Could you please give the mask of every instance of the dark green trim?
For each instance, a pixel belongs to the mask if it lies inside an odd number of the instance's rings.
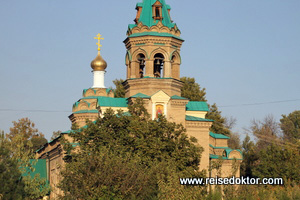
[[[186,121],[196,121],[209,122],[213,122],[213,120],[201,118],[192,116],[186,115]]]
[[[210,136],[217,139],[229,139],[231,138],[222,134],[218,134],[211,132],[210,131]]]

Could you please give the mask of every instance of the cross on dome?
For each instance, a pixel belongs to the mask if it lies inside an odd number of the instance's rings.
[[[99,52],[102,46],[100,43],[101,40],[103,40],[105,39],[100,36],[102,36],[99,32],[96,36],[96,37],[93,38],[98,40],[98,42],[96,43],[98,46],[98,50]]]

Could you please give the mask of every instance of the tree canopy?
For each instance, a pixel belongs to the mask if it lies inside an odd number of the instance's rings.
[[[157,198],[160,190],[159,183],[167,181],[172,173],[179,174],[185,174],[191,176],[202,176],[204,175],[197,171],[201,156],[202,148],[196,145],[196,138],[189,139],[185,132],[184,126],[169,122],[162,116],[155,120],[151,120],[146,110],[142,105],[142,100],[137,98],[137,102],[129,107],[129,114],[120,111],[116,114],[111,110],[107,110],[103,118],[99,118],[95,123],[89,122],[87,128],[79,131],[74,131],[71,135],[79,146],[80,150],[71,152],[70,154],[72,158],[66,166],[60,188],[65,192],[66,196],[62,199],[94,199],[153,199]]]
[[[289,116],[283,115],[282,114],[282,118],[280,121],[280,126],[283,132],[284,138],[285,139],[291,142],[295,143],[300,141],[300,110],[296,110],[288,115]]]
[[[186,77],[181,77],[180,80],[181,81],[183,82],[183,86],[181,89],[181,96],[187,98],[191,101],[207,101],[205,96],[206,94],[205,88],[201,88],[199,84],[197,83],[196,82],[194,78]]]
[[[35,177],[31,177],[31,174],[34,170],[33,166],[36,162],[36,160],[30,160],[34,158],[34,150],[40,146],[40,141],[44,142],[46,140],[41,133],[34,127],[34,123],[27,118],[23,118],[17,122],[15,121],[13,122],[14,126],[10,130],[9,134],[0,133],[0,180],[1,184],[0,191],[0,196],[4,199],[16,199],[35,200],[45,196],[49,193],[50,190],[49,185],[46,184],[46,180],[41,178],[36,173]],[[44,138],[45,140],[39,140]]]

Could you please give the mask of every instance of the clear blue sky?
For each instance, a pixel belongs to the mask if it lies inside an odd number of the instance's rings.
[[[49,139],[53,131],[62,130],[69,130],[71,124],[67,116],[71,114],[71,109],[74,102],[81,98],[82,90],[92,86],[92,75],[90,65],[97,53],[96,42],[93,38],[99,31],[105,39],[102,43],[102,55],[108,64],[106,79],[106,87],[113,86],[112,80],[126,77],[125,56],[125,48],[123,41],[126,37],[128,23],[133,23],[136,13],[135,7],[137,0],[98,1],[94,0],[25,0],[0,0],[0,129],[8,132],[13,120],[17,120],[23,117],[28,117],[36,123],[36,127]],[[300,109],[300,0],[253,0],[249,1],[227,0],[191,0],[179,1],[165,0],[172,7],[171,16],[182,32],[182,38],[186,40],[182,48],[182,57],[181,76],[194,77],[199,84],[207,89],[207,98],[209,103],[217,103],[224,116],[237,118],[237,125],[235,130],[243,134],[243,127],[248,127],[252,119],[261,119],[272,113],[279,122],[281,115]],[[286,102],[247,106],[242,104],[248,104],[280,101],[297,100]],[[61,112],[39,112],[35,110],[56,111]],[[6,111],[2,109],[12,109],[15,111]]]

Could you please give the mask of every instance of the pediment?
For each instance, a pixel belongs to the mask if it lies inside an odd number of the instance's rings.
[[[172,98],[163,91],[161,90],[159,91],[153,95],[151,97],[152,102],[170,102],[168,101]]]

